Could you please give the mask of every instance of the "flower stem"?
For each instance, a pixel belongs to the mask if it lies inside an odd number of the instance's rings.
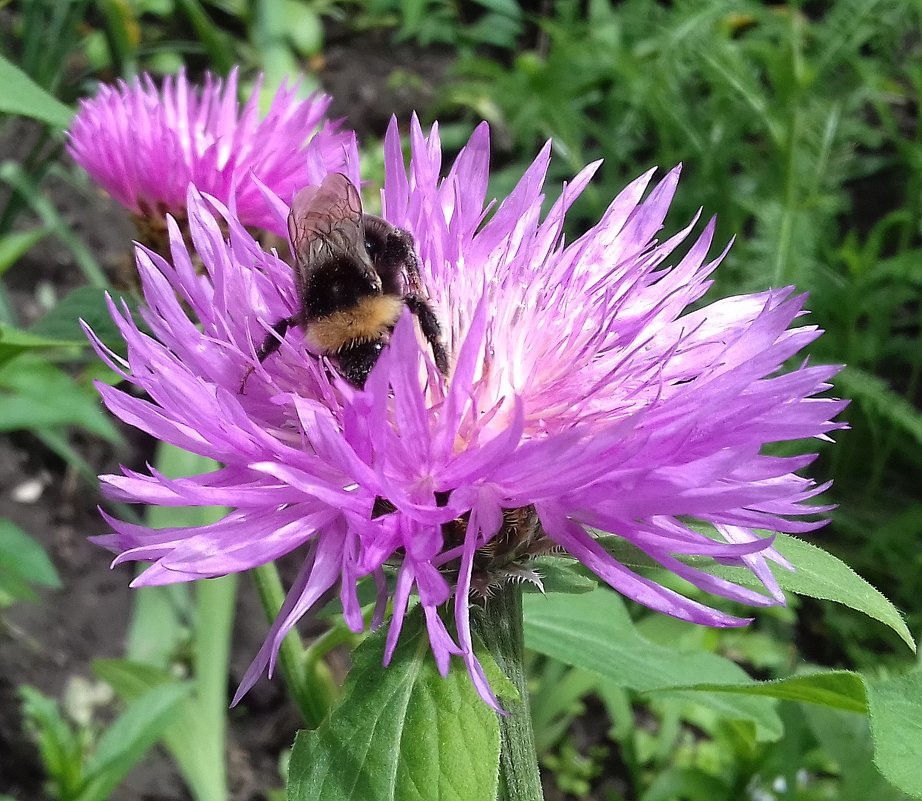
[[[196,791],[196,797],[219,800],[228,799],[227,776],[225,756],[226,742],[229,664],[238,578],[235,574],[218,578],[199,581],[194,584],[197,614],[194,655],[196,691],[195,713],[205,724],[196,742],[196,767],[187,778]]]
[[[308,728],[316,728],[325,717],[336,694],[336,686],[328,666],[320,659],[306,659],[303,644],[297,632],[293,630],[283,640],[279,653],[279,663],[283,679]],[[284,589],[275,564],[271,562],[254,568],[250,572],[268,621],[273,622],[284,601]]]
[[[490,598],[481,612],[472,616],[473,628],[505,674],[515,686],[519,695],[518,700],[504,699],[504,706],[508,714],[500,717],[501,746],[498,801],[543,801],[543,795],[528,699],[526,666],[524,660],[522,593],[520,585],[514,582],[507,582]]]

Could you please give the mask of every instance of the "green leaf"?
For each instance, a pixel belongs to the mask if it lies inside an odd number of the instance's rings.
[[[163,733],[162,739],[176,762],[196,801],[226,801],[222,760],[215,764],[215,741],[223,746],[223,727],[216,733],[213,718],[203,712],[198,699],[187,699]],[[109,684],[123,700],[133,701],[151,689],[162,685],[176,683],[167,670],[154,666],[122,660],[96,660],[93,664],[94,673]]]
[[[4,579],[9,576],[15,577],[31,584],[57,588],[61,586],[59,577],[52,563],[41,545],[11,521],[0,517],[0,590],[4,585]]]
[[[52,426],[76,425],[112,443],[119,443],[121,438],[117,430],[103,411],[95,389],[79,386],[71,377],[48,362],[29,356],[21,356],[0,367],[0,431],[7,431]]]
[[[60,458],[82,476],[87,485],[96,489],[97,485],[97,470],[80,452],[69,440],[67,431],[49,426],[31,429],[31,433],[46,447]]]
[[[138,588],[134,599],[131,622],[127,636],[127,657],[131,660],[165,666],[173,659],[184,635],[195,616],[195,605],[191,586],[183,583],[163,586]],[[220,509],[205,507],[184,507],[150,506],[147,511],[147,523],[153,528],[202,526],[217,521],[225,512]],[[216,469],[214,461],[161,442],[157,447],[155,462],[158,471],[171,478],[194,475]]]
[[[516,0],[476,0],[477,3],[485,8],[498,14],[516,18],[521,18],[523,13],[521,8]]]
[[[822,748],[838,764],[835,801],[906,801],[907,796],[886,779],[874,763],[874,747],[869,718],[821,706],[809,705],[800,709],[812,733]]]
[[[876,281],[893,282],[900,284],[909,284],[917,287],[922,286],[922,271],[918,268],[922,260],[922,248],[914,248],[903,251],[887,259],[874,259],[872,279]]]
[[[186,17],[191,25],[208,56],[209,62],[218,73],[225,74],[231,70],[234,65],[235,57],[233,48],[234,39],[211,19],[203,5],[199,0],[176,0],[176,4]]]
[[[891,679],[875,679],[866,681],[868,703],[875,754],[875,763],[885,777],[904,792],[916,798],[922,798],[922,773],[919,768],[922,763],[922,669],[917,669],[900,677]]]
[[[534,560],[534,568],[541,581],[541,588],[529,581],[523,582],[522,587],[524,592],[533,593],[579,593],[590,592],[598,587],[598,582],[593,578],[587,575],[571,560],[558,556],[542,556]]]
[[[796,567],[793,572],[770,563],[772,572],[782,589],[795,594],[839,603],[862,613],[890,627],[915,652],[915,642],[899,611],[886,597],[835,556],[801,539],[778,533],[774,543],[776,550]],[[600,544],[623,564],[646,576],[655,578],[669,572],[619,537],[605,536],[600,538]],[[711,560],[700,558],[685,558],[685,562],[716,576],[728,579],[739,585],[760,589],[764,586],[748,569],[718,565]],[[696,526],[706,534],[706,529]]]
[[[155,687],[129,705],[128,709],[108,728],[98,743],[94,754],[85,767],[85,787],[75,801],[106,801],[112,791],[158,739],[167,727],[178,718],[178,707],[189,694],[192,688],[190,683],[175,683]]]
[[[50,233],[50,228],[35,228],[24,231],[11,231],[0,237],[0,275],[2,275],[35,245]]]
[[[911,402],[890,388],[883,380],[872,374],[855,367],[847,367],[837,375],[836,382],[843,394],[856,400],[869,412],[887,421],[914,440],[917,445],[922,445],[922,415]]]
[[[483,669],[484,673],[491,688],[501,702],[507,700],[517,701],[521,698],[517,687],[501,668],[493,655],[479,637],[476,632],[472,632],[474,652]]]
[[[783,590],[796,594],[839,603],[860,612],[888,626],[915,652],[916,648],[915,642],[901,614],[886,597],[843,562],[831,554],[801,539],[779,534],[774,542],[776,550],[794,565],[796,570],[792,572],[772,565],[773,572]],[[762,586],[747,569],[718,567],[709,572],[729,577],[741,584],[756,587]]]
[[[190,782],[202,788],[208,798],[227,799],[226,734],[229,702],[228,685],[230,670],[230,652],[235,612],[238,575],[232,574],[223,577],[195,582],[196,612],[193,631],[193,660],[195,687],[195,706],[191,708],[199,723],[198,739],[191,750],[187,745],[182,747],[195,753],[195,760],[184,759],[175,743],[170,745],[171,753],[183,767],[184,774]]]
[[[126,637],[125,657],[129,660],[165,668],[173,661],[182,648],[188,646],[190,621],[194,616],[194,597],[191,584],[177,583],[169,585],[136,588],[133,593],[130,625]]]
[[[131,75],[137,72],[138,30],[140,26],[135,5],[121,0],[97,0],[97,9],[105,18],[106,39],[109,51],[112,57],[114,70],[121,75]]]
[[[543,660],[537,671],[530,671],[529,690],[529,704],[535,738],[535,744],[539,759],[565,737],[574,719],[586,712],[582,700],[591,693],[601,695],[601,686],[610,687],[609,683],[601,682],[597,675],[567,666],[555,660]],[[610,720],[615,720],[616,716],[610,715]]]
[[[922,774],[918,771],[922,760],[922,669],[917,669],[900,677],[884,679],[870,679],[849,671],[833,671],[800,675],[780,680],[746,685],[717,685],[713,683],[702,684],[693,688],[713,692],[770,696],[778,699],[808,703],[834,710],[869,714],[874,746],[874,761],[881,772],[892,784],[913,797],[922,798]]]
[[[411,34],[418,31],[423,20],[427,5],[426,0],[401,0],[400,4],[403,15],[402,25],[404,33]]]
[[[170,664],[182,625],[191,626],[195,695],[183,704],[177,721],[167,728],[162,738],[197,801],[226,801],[225,731],[227,716],[227,685],[230,633],[233,622],[237,576],[199,581],[194,584],[194,604],[186,587],[144,587],[136,597],[129,636],[129,654],[155,660],[160,666],[124,662],[103,664],[99,667],[119,694],[136,693],[147,683],[162,683],[168,676],[164,668]],[[219,519],[227,510],[211,507],[150,507],[147,523],[154,527],[203,525]],[[161,443],[155,459],[158,470],[171,477],[193,475],[216,469],[216,463],[204,457]],[[151,635],[164,639],[154,643],[143,643]]]
[[[71,291],[41,318],[30,327],[29,333],[57,340],[71,340],[82,346],[89,344],[87,338],[79,323],[80,319],[85,321],[97,336],[105,343],[116,348],[124,349],[123,341],[116,325],[112,319],[106,303],[106,291],[100,287],[84,286]],[[129,294],[110,291],[109,293],[118,308],[125,302],[133,312],[137,306],[137,300]]]
[[[151,665],[122,659],[98,659],[93,661],[92,668],[94,675],[111,686],[120,697],[130,702],[139,698],[153,688],[166,684],[177,682],[166,669]]]
[[[24,331],[5,324],[0,323],[0,366],[24,352],[33,349],[47,349],[64,347],[71,348],[77,346],[82,347],[88,344],[85,340],[81,343],[70,339],[54,339]]]
[[[32,586],[26,581],[17,575],[10,573],[5,573],[0,567],[0,610],[20,601],[36,602],[38,597]]]
[[[323,23],[317,11],[314,7],[296,0],[284,0],[284,14],[287,21],[287,34],[298,54],[302,56],[310,56],[321,52],[323,45]]]
[[[440,677],[429,650],[421,608],[417,607],[405,621],[400,643],[388,668],[382,665],[386,631],[374,633],[356,649],[343,698],[319,730],[300,732],[295,742],[289,769],[288,800],[294,801],[466,801],[496,798],[499,757],[499,730],[496,714],[480,700],[464,668],[454,659],[447,678]]]
[[[94,671],[112,686],[120,696],[130,700],[151,687],[173,681],[167,669],[180,642],[182,629],[191,625],[193,634],[192,647],[194,662],[194,696],[185,702],[175,721],[164,731],[163,740],[197,801],[224,801],[227,795],[224,754],[224,735],[226,723],[229,633],[232,623],[237,576],[228,576],[224,578],[195,582],[193,597],[184,586],[141,588],[135,600],[129,640],[129,654],[135,659],[147,659],[151,662],[117,660],[94,662]],[[157,464],[168,475],[189,475],[214,467],[214,462],[162,444],[158,451]],[[214,508],[183,507],[166,509],[151,508],[166,513],[156,524],[199,525],[212,521],[222,513]]]
[[[252,44],[260,54],[261,67],[265,76],[265,80],[259,99],[259,104],[263,113],[267,113],[271,98],[282,83],[301,70],[289,41],[294,29],[300,26],[303,21],[297,17],[289,17],[289,8],[285,0],[264,0],[255,6],[252,17],[251,36]],[[308,78],[300,84],[304,90],[312,79]],[[302,3],[303,7],[315,5]]]
[[[850,712],[866,713],[867,705],[864,680],[860,675],[847,671],[830,671],[807,674],[802,674],[782,679],[755,683],[749,685],[705,683],[693,686],[687,689],[765,696],[783,700],[810,703]]]
[[[83,240],[75,234],[71,227],[41,188],[35,175],[28,173],[18,161],[7,160],[0,163],[0,179],[21,195],[38,217],[44,226],[52,230],[55,234],[70,250],[77,265],[91,285],[105,288],[109,285],[107,277],[93,253]]]
[[[515,46],[516,40],[522,29],[521,19],[502,13],[487,13],[473,24],[467,27],[465,33],[466,37],[481,45],[491,45],[496,47],[511,48]]]
[[[671,766],[657,773],[642,797],[644,801],[674,801],[681,798],[691,801],[725,799],[729,797],[726,783],[700,769]]]
[[[84,755],[84,741],[64,718],[56,701],[30,686],[22,685],[18,690],[23,706],[22,712],[27,728],[37,743],[43,765],[53,784],[55,798],[75,798],[82,782],[82,762]]]
[[[750,677],[736,664],[715,654],[662,646],[643,638],[631,623],[620,597],[606,587],[579,595],[524,596],[526,647],[592,673],[618,686],[641,691],[685,689],[692,685],[714,682],[745,685],[753,683]],[[682,692],[692,701],[711,706],[727,718],[750,720],[756,724],[760,738],[769,739],[781,736],[781,724],[769,699],[732,697],[722,693]]]
[[[15,114],[32,118],[62,128],[68,127],[74,112],[45,91],[25,73],[0,55],[0,84],[4,88],[0,93],[0,112]]]

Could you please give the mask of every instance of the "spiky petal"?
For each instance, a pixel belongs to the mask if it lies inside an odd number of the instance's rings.
[[[111,308],[129,349],[127,364],[96,346],[142,393],[99,386],[106,404],[117,416],[159,438],[222,462],[221,470],[181,480],[129,471],[102,480],[118,500],[171,505],[233,505],[234,511],[218,523],[189,529],[153,531],[112,520],[113,534],[100,539],[124,560],[153,561],[136,585],[160,584],[241,571],[303,547],[304,565],[262,649],[242,682],[238,697],[273,663],[284,634],[332,587],[338,586],[346,621],[362,628],[356,582],[373,575],[379,589],[379,615],[389,597],[394,602],[386,653],[392,654],[413,595],[425,610],[432,650],[442,671],[460,654],[483,698],[497,704],[472,648],[469,619],[472,580],[501,553],[528,553],[536,537],[578,559],[617,591],[658,611],[701,624],[732,627],[746,622],[636,574],[604,549],[598,533],[610,533],[708,593],[756,606],[783,602],[766,563],[782,561],[760,530],[803,532],[819,526],[811,500],[825,488],[797,474],[813,457],[764,454],[767,443],[826,437],[844,403],[823,396],[836,367],[805,365],[786,372],[782,366],[820,335],[815,326],[799,324],[805,298],[786,287],[699,305],[723,254],[709,258],[714,220],[675,258],[696,223],[662,242],[656,239],[677,186],[677,168],[648,190],[651,172],[624,188],[595,226],[568,245],[562,235],[566,210],[588,183],[596,164],[577,175],[546,214],[541,212],[551,148],[544,148],[513,191],[484,223],[489,154],[487,125],[479,127],[444,178],[437,129],[426,137],[413,120],[409,171],[403,163],[396,123],[387,134],[384,216],[416,237],[426,287],[441,319],[453,369],[444,383],[410,315],[405,313],[362,392],[347,384],[292,331],[274,356],[259,365],[253,356],[269,325],[297,310],[290,268],[259,249],[233,214],[195,189],[189,195],[190,228],[208,273],[198,277],[174,225],[172,264],[142,249],[137,258],[147,302],[144,318],[153,336],[142,333],[125,309]],[[681,560],[691,555],[748,567],[766,584],[766,594],[732,584]],[[452,638],[436,611],[454,596],[457,638]],[[238,387],[247,368],[255,368],[244,395]],[[214,218],[215,210],[227,220],[228,242]],[[390,590],[384,575],[396,565],[396,579]],[[498,561],[507,576],[516,566]]]
[[[147,73],[128,84],[120,80],[116,86],[101,85],[97,97],[82,101],[68,133],[68,153],[112,196],[137,216],[173,214],[183,216],[189,184],[231,206],[245,225],[271,229],[283,236],[286,228],[274,226],[276,218],[260,190],[259,181],[289,203],[295,191],[333,171],[353,172],[347,165],[356,157],[354,133],[339,131],[339,124],[323,121],[331,99],[319,92],[302,99],[299,83],[280,87],[264,117],[258,107],[262,77],[257,78],[250,100],[241,106],[238,101],[238,71],[234,68],[225,82],[208,73],[203,86],[194,86],[183,72],[165,78],[159,89]]]

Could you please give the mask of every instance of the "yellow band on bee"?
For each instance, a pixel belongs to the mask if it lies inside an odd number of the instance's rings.
[[[372,295],[361,299],[358,303],[350,308],[337,311],[323,318],[312,321],[306,327],[307,340],[316,348],[325,353],[335,353],[351,344],[375,340],[383,336],[398,320],[404,305],[402,299],[394,295]]]

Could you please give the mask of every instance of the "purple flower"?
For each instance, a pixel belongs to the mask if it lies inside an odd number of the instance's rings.
[[[331,98],[317,92],[301,101],[299,85],[279,88],[265,117],[261,117],[257,103],[263,78],[257,80],[250,99],[241,109],[238,103],[238,74],[235,68],[224,83],[209,73],[202,88],[189,83],[184,73],[165,78],[160,91],[146,73],[129,85],[120,81],[116,87],[102,85],[96,98],[82,101],[67,136],[69,153],[108,193],[139,217],[184,216],[189,183],[233,208],[243,225],[272,229],[285,236],[286,228],[274,229],[275,218],[258,187],[257,179],[289,203],[295,191],[330,172],[343,169],[347,152],[355,147],[353,133],[339,132],[339,123],[323,122]]]
[[[297,310],[292,271],[282,260],[261,251],[234,214],[193,188],[189,194],[190,228],[207,273],[197,276],[176,226],[171,224],[173,264],[142,249],[137,258],[147,304],[142,314],[153,336],[141,332],[126,310],[111,309],[129,348],[125,363],[94,341],[101,356],[147,397],[100,385],[105,404],[121,419],[159,438],[222,463],[215,473],[180,479],[128,471],[102,479],[112,497],[125,501],[172,505],[230,505],[235,509],[220,522],[196,528],[154,531],[109,519],[115,533],[99,539],[125,560],[154,562],[134,583],[152,585],[216,576],[256,566],[304,546],[304,564],[263,647],[241,683],[238,698],[273,664],[283,636],[337,584],[346,620],[357,631],[363,624],[355,585],[369,575],[379,586],[378,624],[389,596],[394,601],[386,654],[392,653],[413,594],[425,611],[432,650],[441,671],[459,654],[483,698],[497,704],[472,648],[469,613],[471,595],[488,594],[491,582],[527,573],[533,554],[560,547],[624,595],[661,612],[696,623],[730,627],[748,622],[686,597],[630,570],[601,547],[597,532],[615,533],[688,582],[710,593],[756,606],[784,602],[766,562],[784,562],[757,529],[801,533],[823,524],[803,517],[828,508],[807,503],[826,488],[796,474],[814,457],[766,455],[765,444],[811,437],[825,438],[844,402],[821,397],[837,367],[808,365],[784,372],[783,365],[821,333],[814,325],[790,325],[803,315],[804,296],[786,288],[727,298],[688,312],[704,295],[722,255],[709,259],[713,219],[670,267],[666,262],[698,222],[662,242],[656,240],[679,180],[676,168],[646,193],[652,170],[623,189],[594,228],[567,245],[563,240],[564,217],[599,165],[592,164],[575,177],[546,215],[541,212],[551,147],[545,147],[504,202],[485,206],[489,156],[488,126],[480,125],[444,178],[437,129],[426,138],[413,120],[410,171],[405,168],[395,122],[385,140],[384,217],[415,236],[426,288],[440,319],[453,368],[443,381],[412,317],[405,312],[362,391],[341,380],[327,360],[309,353],[298,331],[290,331],[279,351],[258,365],[254,353],[270,325]],[[768,590],[763,595],[680,562],[682,556],[705,556],[750,568]],[[453,597],[457,635],[451,635],[436,611]],[[239,384],[248,367],[255,368],[243,395]],[[228,242],[213,212],[226,218]],[[700,534],[694,523],[710,526],[711,537]]]

